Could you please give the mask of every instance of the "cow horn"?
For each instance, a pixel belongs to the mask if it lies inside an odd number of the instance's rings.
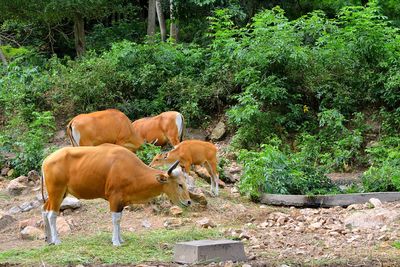
[[[170,167],[167,172],[168,172],[168,175],[171,175],[172,171],[178,166],[179,162],[179,160],[178,160],[174,162]]]
[[[153,145],[154,145],[158,142],[158,138],[157,138],[154,140],[152,140],[154,141],[150,143]]]

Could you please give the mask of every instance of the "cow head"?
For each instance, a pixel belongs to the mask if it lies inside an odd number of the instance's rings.
[[[177,161],[168,169],[167,173],[162,173],[157,175],[157,181],[163,185],[163,191],[169,198],[174,204],[184,206],[189,206],[191,203],[188,190],[186,183],[185,177],[180,166],[179,165],[179,161]]]
[[[163,153],[161,153],[156,155],[153,159],[149,166],[152,167],[158,167],[164,165],[168,163],[171,163],[171,161],[168,156],[169,153],[167,152]]]

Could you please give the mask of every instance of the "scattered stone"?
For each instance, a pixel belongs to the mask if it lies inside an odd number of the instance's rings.
[[[177,228],[183,225],[183,223],[182,219],[178,218],[167,218],[164,222],[164,227],[166,227],[168,229],[172,229]]]
[[[14,171],[14,169],[9,169],[7,173],[7,176],[10,177],[13,175]]]
[[[19,229],[21,230],[27,227],[27,226],[38,227],[41,225],[39,220],[36,218],[31,218],[29,219],[23,220],[19,222]]]
[[[77,198],[68,196],[69,197],[64,198],[64,199],[61,205],[60,210],[62,211],[66,209],[76,209],[81,207],[81,203]]]
[[[9,167],[5,167],[1,169],[0,175],[3,176],[7,176],[8,173],[10,169]]]
[[[36,200],[37,200],[41,203],[43,203],[43,198],[41,193],[37,193],[39,194],[36,194]],[[46,193],[44,191],[44,200],[46,201],[48,197]]]
[[[17,220],[14,217],[8,214],[1,214],[0,212],[0,230],[2,230],[4,229],[15,222]]]
[[[25,202],[19,206],[22,212],[27,212],[33,209],[34,207],[31,202]]]
[[[382,207],[382,203],[379,199],[375,198],[371,198],[370,200],[369,198],[369,203],[372,204],[373,207],[376,208]]]
[[[226,132],[226,128],[225,123],[221,120],[216,126],[213,130],[210,136],[210,140],[213,141],[217,141],[221,140],[223,136],[224,136]]]
[[[21,212],[21,208],[19,206],[15,206],[11,208],[10,208],[8,212],[10,214],[15,214]]]
[[[70,226],[64,217],[57,217],[57,223],[56,221],[57,229],[58,233],[61,234],[66,234],[71,232],[71,228]]]
[[[41,177],[37,171],[33,170],[32,170],[28,172],[28,180],[33,182],[35,183],[39,182]]]
[[[142,226],[142,227],[146,228],[150,228],[151,227],[151,223],[147,220],[143,220],[141,224]]]
[[[216,227],[216,225],[213,221],[206,217],[200,220],[196,221],[197,225],[198,225],[203,228],[212,228]]]
[[[369,228],[381,227],[394,221],[400,219],[400,211],[396,210],[392,210],[381,208],[376,209],[368,210],[357,212],[346,217],[344,222],[346,226],[350,227]]]
[[[18,177],[14,179],[12,179],[18,182],[23,184],[27,184],[28,182],[28,177],[23,175]]]
[[[44,239],[45,237],[43,230],[37,228],[32,226],[28,226],[24,228],[20,233],[22,239],[31,240]]]
[[[18,181],[18,178],[11,180],[6,189],[7,189],[8,193],[13,196],[17,196],[22,194],[27,187],[28,186],[26,186]]]
[[[172,215],[175,216],[181,215],[183,212],[183,210],[178,206],[172,206],[169,210]]]

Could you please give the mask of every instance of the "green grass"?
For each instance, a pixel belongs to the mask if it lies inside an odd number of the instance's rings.
[[[14,249],[0,253],[0,264],[4,263],[19,264],[23,265],[42,264],[72,265],[81,264],[134,264],[146,261],[155,261],[168,262],[172,260],[173,252],[173,247],[176,242],[203,239],[213,239],[220,238],[221,234],[216,229],[204,229],[188,228],[190,229],[167,230],[163,229],[144,233],[139,235],[133,234],[122,234],[125,242],[121,247],[113,247],[111,241],[111,233],[101,233],[88,237],[74,237],[64,238],[61,245],[55,246],[51,246],[45,245],[41,247],[32,249]]]
[[[400,249],[400,241],[396,241],[391,245],[395,248]]]

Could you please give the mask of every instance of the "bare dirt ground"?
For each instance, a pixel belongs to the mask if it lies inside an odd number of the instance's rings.
[[[370,212],[374,210],[385,210],[391,213],[400,211],[400,203],[384,203],[380,208],[371,208],[371,205],[355,205],[345,209],[338,207],[327,209],[303,209],[267,206],[253,203],[239,196],[232,187],[224,188],[220,197],[208,197],[209,204],[207,208],[202,208],[195,206],[175,217],[169,212],[169,202],[160,200],[155,204],[138,206],[132,211],[128,210],[124,212],[122,223],[122,231],[139,233],[165,227],[164,222],[173,218],[178,218],[177,227],[199,227],[197,221],[207,216],[226,237],[242,240],[245,244],[245,249],[249,259],[247,263],[253,266],[281,266],[285,264],[293,266],[400,266],[400,250],[392,246],[394,242],[400,240],[400,221],[398,216],[392,220],[378,219],[377,224],[367,228],[346,226],[346,221],[349,216],[362,212]],[[111,232],[111,220],[107,202],[103,200],[82,201],[82,207],[72,212],[70,210],[61,215],[65,217],[70,224],[72,231],[61,235],[61,239],[67,235],[86,236],[103,231]],[[13,215],[17,221],[4,229],[0,233],[0,251],[8,250],[12,248],[31,248],[45,245],[43,240],[21,240],[18,221],[33,218],[41,220],[40,208],[36,208],[26,212],[20,212]],[[8,197],[5,188],[9,181],[1,181],[0,186],[0,204],[1,210],[6,211],[17,205],[33,200],[38,192],[32,191],[19,197]]]
[[[171,205],[165,200],[159,200],[154,204],[141,205],[124,211],[121,225],[123,233],[131,232],[140,233],[166,227],[164,222],[174,220],[177,228],[192,227],[199,227],[198,220],[209,218],[215,226],[225,237],[243,241],[248,259],[245,263],[234,264],[230,263],[209,264],[223,266],[241,266],[247,264],[251,266],[400,266],[400,250],[393,245],[400,240],[400,202],[386,203],[374,208],[371,204],[353,205],[346,208],[337,207],[328,209],[301,209],[290,207],[276,207],[257,204],[241,197],[233,185],[229,185],[221,190],[220,197],[207,197],[208,205],[205,209],[197,205],[189,208],[179,215],[174,216],[169,209]],[[111,233],[111,218],[107,202],[103,200],[82,200],[82,207],[73,211],[69,210],[61,214],[69,224],[71,231],[61,234],[61,240],[67,236],[88,236],[105,231]],[[29,219],[41,220],[40,206],[26,212],[18,212],[11,216],[17,220],[5,227],[0,227],[0,251],[16,248],[28,248],[44,246],[44,240],[22,240],[20,232],[19,222]],[[37,184],[29,188],[28,192],[20,196],[13,197],[8,194],[6,188],[10,181],[4,179],[0,184],[0,213],[6,213],[12,208],[28,201],[36,200]],[[203,183],[201,187],[208,190],[210,186]],[[164,267],[173,263],[163,263]]]

